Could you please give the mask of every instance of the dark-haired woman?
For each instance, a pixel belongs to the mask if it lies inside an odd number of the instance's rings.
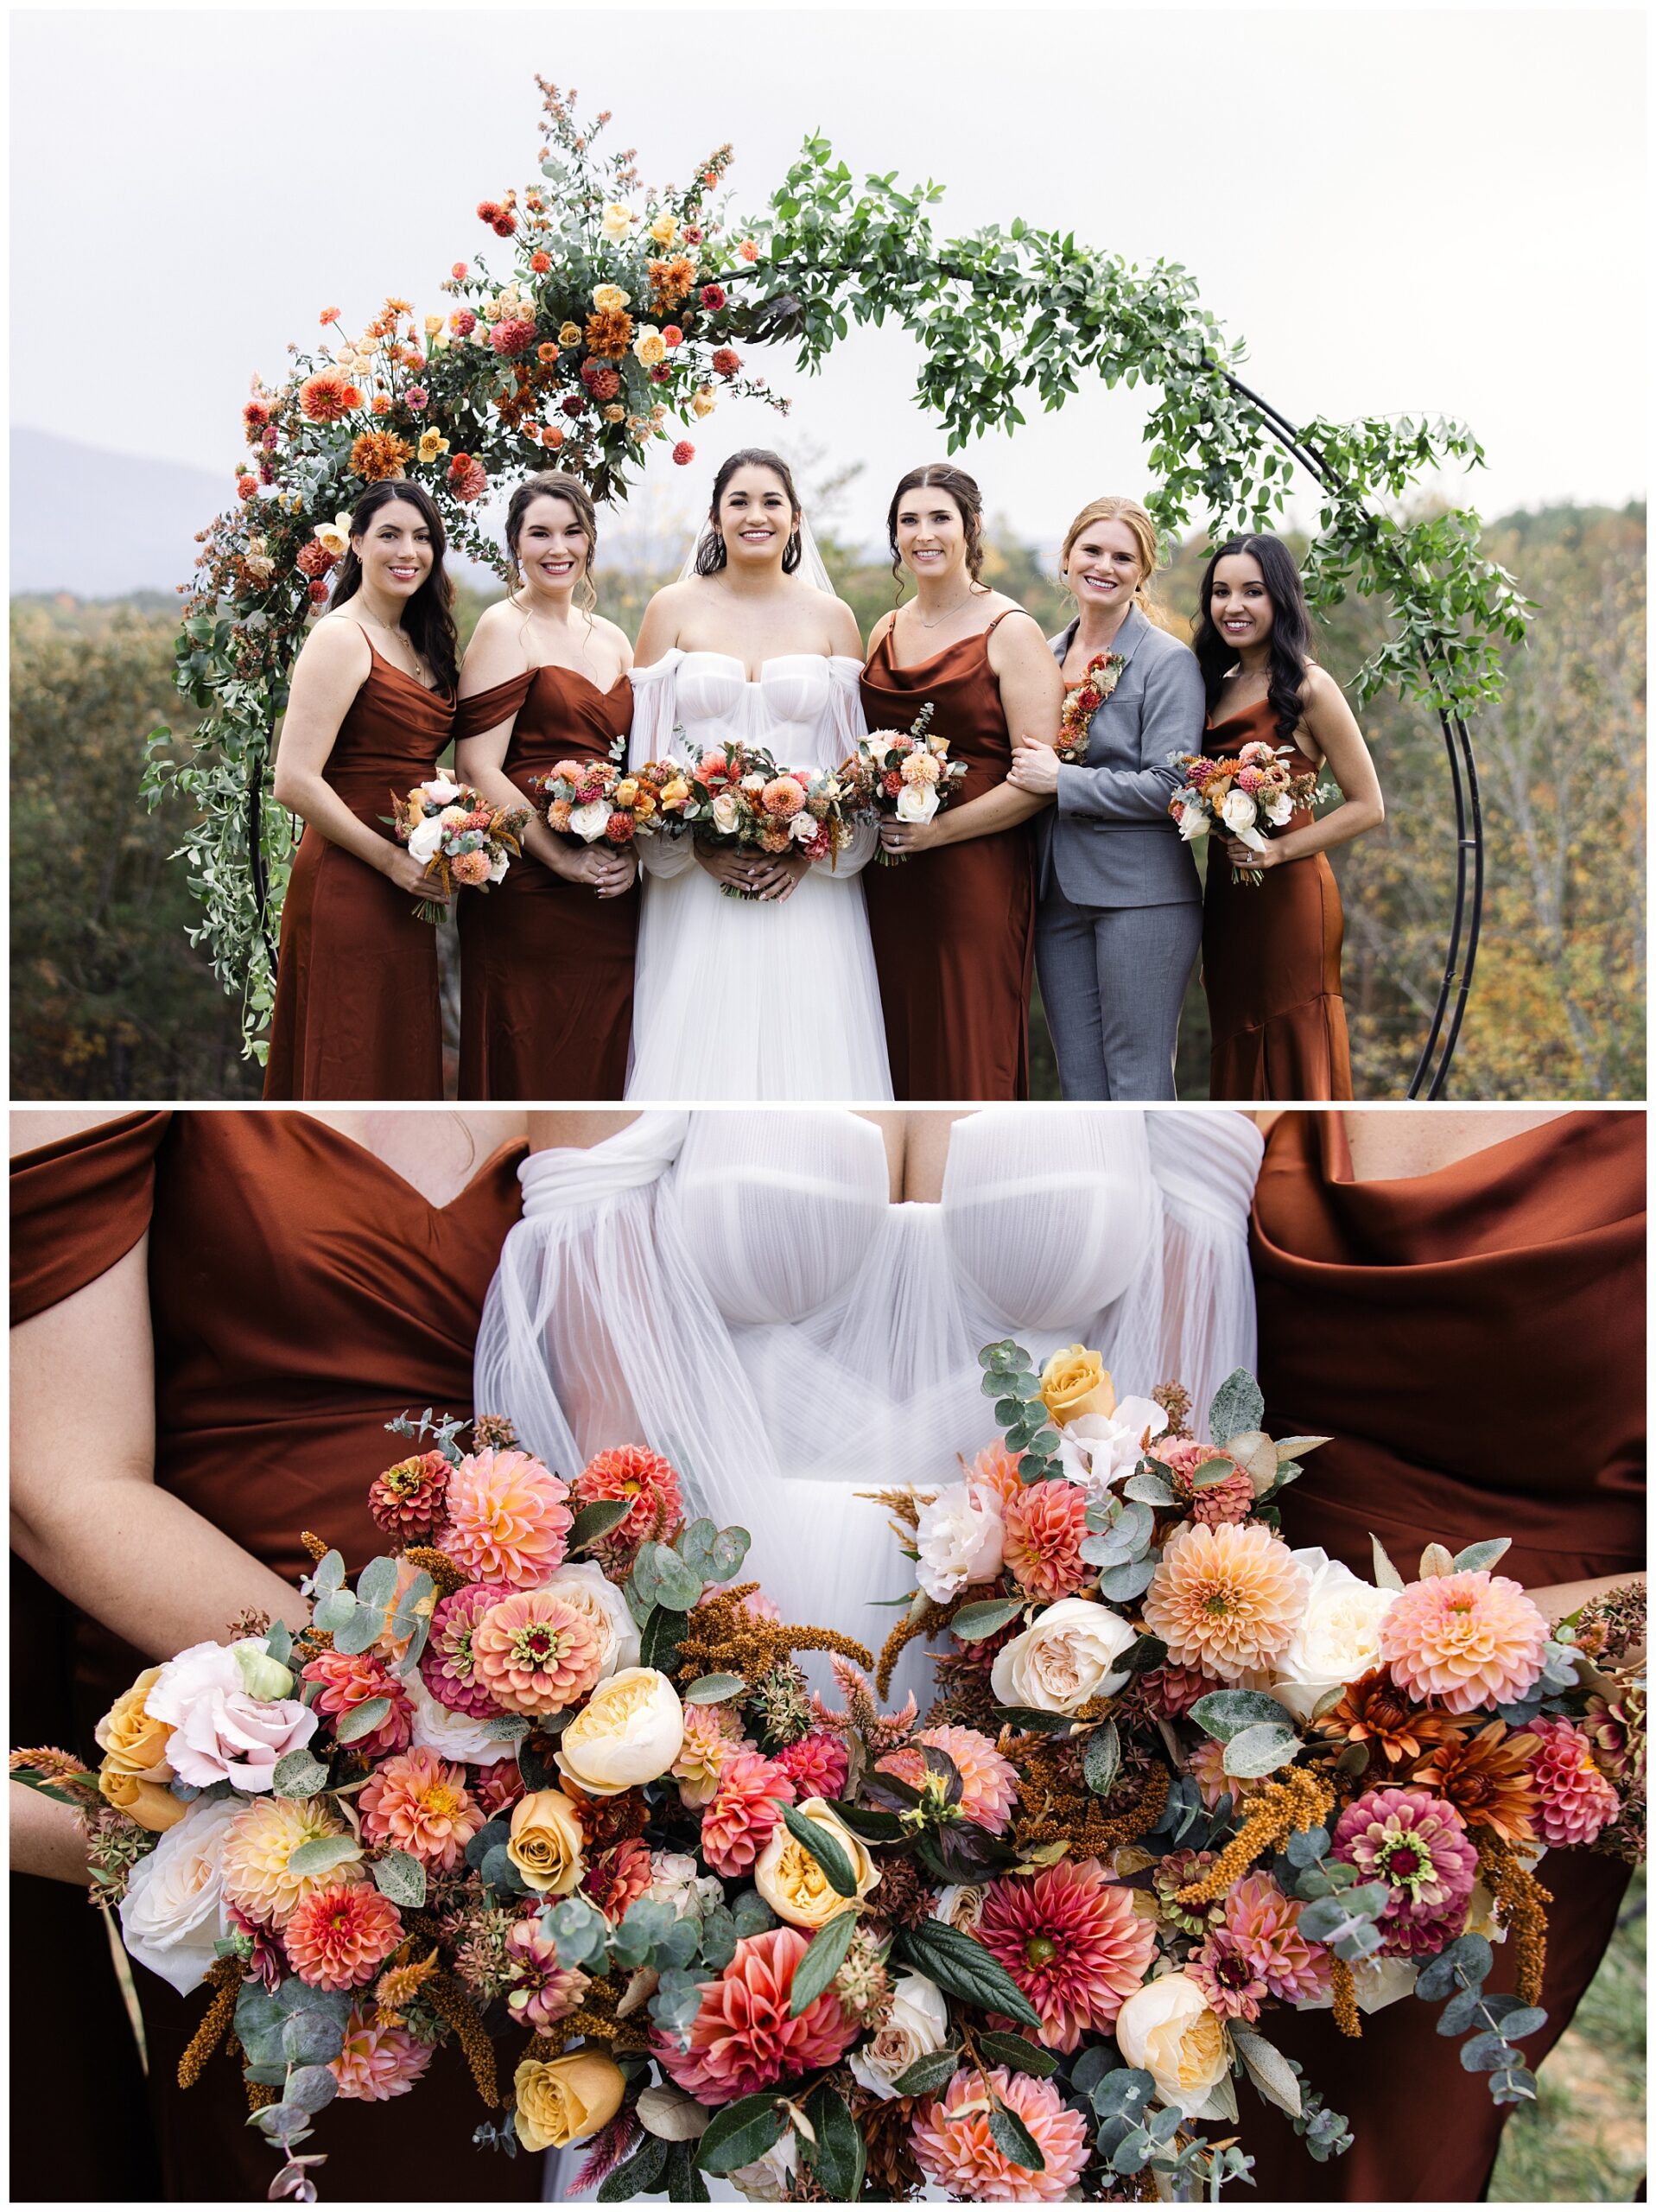
[[[984,585],[980,493],[969,474],[944,464],[911,470],[898,485],[886,518],[894,573],[911,575],[917,596],[876,624],[861,681],[862,708],[870,728],[908,730],[928,702],[935,710],[928,734],[949,739],[949,756],[968,770],[952,804],[924,822],[884,822],[880,838],[887,854],[902,863],[870,871],[866,886],[895,1094],[901,1099],[1012,1101],[1029,1096],[1027,1020],[1033,962],[1035,888],[1031,819],[1048,801],[1007,781],[1017,745],[1055,737],[1063,690],[1037,625],[1016,602]]]
[[[625,1086],[631,1033],[639,904],[633,854],[551,830],[536,814],[525,832],[523,855],[487,896],[460,900],[461,995],[459,1096],[470,1100],[619,1100]],[[591,572],[596,542],[596,515],[588,491],[575,477],[555,471],[528,480],[514,493],[504,525],[513,588],[480,616],[460,673],[456,774],[500,807],[535,803],[529,782],[564,760],[606,761],[630,730],[631,646],[619,627],[598,615]]]
[[[1330,769],[1344,802],[1319,818],[1302,807],[1259,845],[1228,837],[1209,855],[1202,934],[1202,976],[1213,1030],[1209,1096],[1215,1100],[1346,1100],[1353,1096],[1340,968],[1344,918],[1327,850],[1380,825],[1385,816],[1380,782],[1361,732],[1337,683],[1310,658],[1310,622],[1298,569],[1285,546],[1268,533],[1233,537],[1216,550],[1203,577],[1194,643],[1209,703],[1204,752],[1214,758],[1235,754],[1253,741],[1288,748],[1294,773]],[[1263,880],[1236,880],[1237,869],[1261,874]]]
[[[298,657],[275,766],[274,795],[306,821],[283,906],[276,992],[264,1090],[266,1099],[441,1099],[444,1092],[435,931],[415,912],[416,899],[438,895],[419,866],[384,827],[394,798],[432,774],[452,735],[459,658],[441,521],[426,492],[396,479],[373,486],[357,505],[329,608]]]

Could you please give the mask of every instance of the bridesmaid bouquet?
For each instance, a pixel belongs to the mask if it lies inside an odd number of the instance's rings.
[[[1260,741],[1246,744],[1235,756],[1182,755],[1178,760],[1185,778],[1169,804],[1182,837],[1191,842],[1213,833],[1238,839],[1253,851],[1264,851],[1269,832],[1286,826],[1296,809],[1307,806],[1323,795],[1316,770],[1297,772],[1287,765],[1297,751],[1291,746],[1274,747]],[[1260,885],[1264,880],[1262,869],[1233,868],[1232,882]]]
[[[848,792],[840,772],[780,767],[767,750],[733,743],[695,752],[689,770],[690,796],[682,806],[682,820],[707,842],[774,855],[797,851],[813,861],[826,858],[834,863],[850,834]],[[720,888],[733,898],[752,899],[758,894],[726,883]]]
[[[841,781],[854,793],[859,810],[904,822],[927,822],[955,798],[968,772],[968,763],[948,760],[948,739],[927,735],[935,707],[927,702],[907,733],[874,732],[863,740],[839,772]],[[880,848],[878,855],[880,865],[896,865],[907,856]]]
[[[638,836],[656,834],[672,824],[690,795],[685,771],[676,762],[650,762],[630,773],[625,767],[626,737],[617,736],[607,760],[562,760],[548,773],[529,779],[538,811],[550,830],[590,844],[602,840],[618,849],[627,849]]]
[[[1113,652],[1092,657],[1079,683],[1068,686],[1061,715],[1059,739],[1055,748],[1061,763],[1078,766],[1086,760],[1091,717],[1113,693],[1126,664],[1125,656]]]
[[[462,887],[486,890],[504,878],[511,858],[521,855],[521,834],[530,817],[529,810],[498,809],[476,791],[440,773],[411,788],[404,798],[393,794],[394,816],[386,818],[397,839],[423,867],[425,874],[450,895]],[[416,917],[436,925],[447,918],[447,906],[435,899],[419,899],[414,907]]]

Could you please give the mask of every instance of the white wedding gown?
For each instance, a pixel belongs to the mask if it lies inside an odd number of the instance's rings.
[[[528,1446],[568,1476],[600,1448],[639,1440],[665,1453],[681,1474],[693,1510],[752,1531],[748,1566],[788,1619],[834,1627],[878,1650],[898,1614],[874,1603],[912,1588],[912,1573],[879,1508],[853,1495],[860,1488],[947,1481],[997,1433],[976,1355],[983,1344],[1013,1335],[1037,1359],[1078,1339],[1101,1352],[1121,1395],[1180,1379],[1202,1416],[1216,1384],[1256,1353],[1247,1218],[1263,1141],[1250,1122],[1234,1113],[997,1108],[953,1123],[941,1202],[891,1205],[881,1129],[847,1110],[650,1112],[598,1147],[535,1153],[521,1167],[525,1215],[509,1234],[481,1320],[474,1402],[511,1417]],[[928,1699],[929,1662],[910,1645],[893,1690]],[[827,1687],[827,1667],[809,1662],[814,1684]]]
[[[663,835],[640,840],[638,849],[645,880],[638,949],[629,1099],[886,1100],[892,1096],[880,1002],[860,873],[877,848],[877,828],[861,823],[836,860],[815,862],[784,901],[749,901],[728,896],[695,860],[691,836]],[[755,683],[732,655],[673,649],[650,666],[634,671],[630,764],[738,741],[767,747],[780,767],[837,768],[865,733],[855,658],[797,653],[765,661]]]

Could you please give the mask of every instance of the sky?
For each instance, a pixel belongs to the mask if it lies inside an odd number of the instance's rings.
[[[289,341],[311,342],[325,304],[359,327],[389,292],[435,308],[447,264],[492,246],[473,207],[535,174],[537,71],[613,113],[648,181],[682,179],[700,153],[733,140],[735,209],[762,207],[808,132],[823,132],[851,168],[941,182],[940,237],[1020,215],[1146,266],[1164,256],[1195,274],[1204,304],[1248,345],[1245,378],[1291,418],[1405,413],[1462,416],[1484,442],[1488,468],[1442,487],[1491,515],[1556,500],[1620,503],[1644,494],[1644,18],[1634,10],[787,8],[746,10],[330,9],[19,10],[12,11],[12,422],[141,455],[231,472],[243,451],[238,414],[252,372],[280,378]],[[694,467],[650,464],[657,518],[694,512],[721,453],[749,440],[781,444],[811,481],[863,462],[834,518],[844,537],[872,543],[897,475],[945,444],[912,396],[918,348],[900,333],[854,333],[812,379],[777,357],[766,372],[796,402],[785,423],[756,405],[727,404],[696,432]],[[1142,394],[1095,388],[1017,434],[968,450],[990,512],[1049,545],[1086,499],[1145,489]]]

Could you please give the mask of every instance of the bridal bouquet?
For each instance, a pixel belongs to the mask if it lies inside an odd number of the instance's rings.
[[[671,825],[690,794],[684,771],[676,762],[650,762],[631,772],[625,768],[626,736],[617,735],[607,760],[562,760],[548,773],[529,779],[539,810],[549,829],[590,844],[600,841],[624,850],[639,836],[655,834]]]
[[[707,842],[775,855],[797,851],[809,859],[834,861],[850,835],[848,791],[840,774],[815,769],[781,767],[763,747],[733,743],[695,753],[689,771],[690,795],[681,810],[683,822]],[[757,895],[735,885],[720,885],[727,895],[747,899]]]
[[[927,822],[955,798],[968,772],[968,763],[948,759],[948,739],[926,734],[935,709],[930,701],[923,706],[908,732],[872,732],[838,772],[860,810],[904,822]],[[894,866],[906,856],[880,849],[879,864]]]
[[[412,787],[403,798],[393,794],[394,814],[387,818],[397,839],[423,867],[426,876],[450,895],[460,887],[487,889],[504,879],[511,859],[521,854],[521,834],[529,819],[529,810],[498,809],[476,791],[440,773]],[[436,924],[447,918],[447,905],[435,899],[420,899],[414,909],[418,918]]]
[[[1061,715],[1059,737],[1055,749],[1062,764],[1079,765],[1086,760],[1092,716],[1112,695],[1126,664],[1125,656],[1114,652],[1093,656],[1080,683],[1067,687]]]
[[[1169,804],[1182,837],[1190,842],[1213,833],[1238,839],[1253,851],[1264,851],[1269,832],[1286,826],[1294,812],[1323,796],[1316,770],[1295,771],[1288,763],[1299,756],[1292,746],[1272,747],[1260,741],[1244,745],[1236,756],[1182,755],[1179,760],[1184,779]],[[1259,885],[1264,880],[1260,868],[1233,868],[1232,881]]]

